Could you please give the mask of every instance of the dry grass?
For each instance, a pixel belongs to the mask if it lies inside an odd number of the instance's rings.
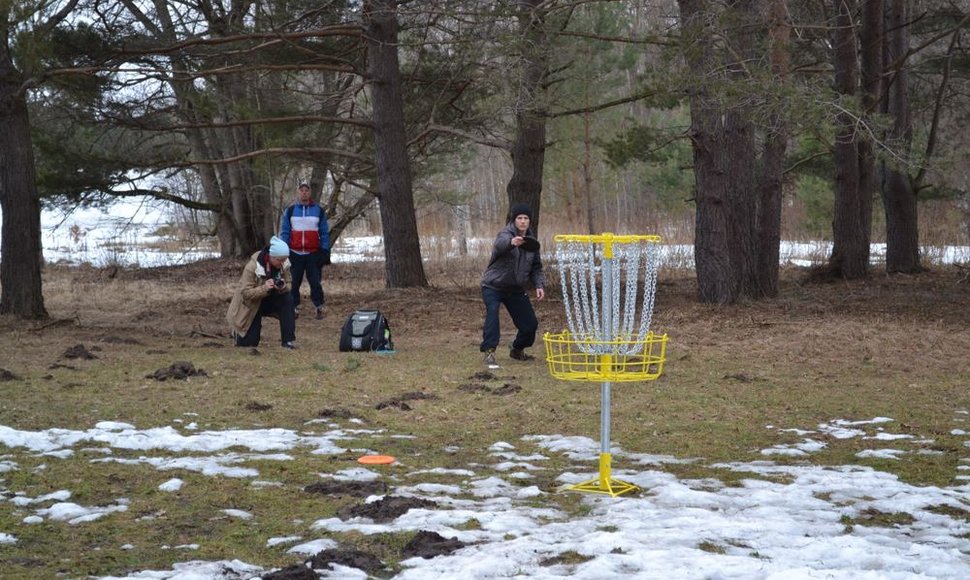
[[[23,430],[88,429],[101,420],[123,421],[144,429],[193,420],[203,429],[276,427],[304,431],[308,420],[334,412],[362,419],[366,427],[415,438],[381,438],[379,451],[400,457],[408,467],[389,467],[389,474],[435,467],[463,468],[486,460],[488,447],[499,440],[523,446],[522,436],[559,433],[599,438],[599,385],[555,381],[541,364],[506,364],[491,385],[516,384],[522,390],[505,395],[467,388],[480,366],[481,305],[477,285],[480,263],[440,262],[427,266],[432,289],[384,290],[380,264],[336,265],[326,269],[327,319],[298,321],[298,352],[281,351],[274,322],[268,321],[259,356],[230,346],[223,317],[242,262],[210,261],[182,267],[140,270],[49,267],[45,274],[45,299],[53,320],[41,324],[0,317],[0,366],[20,379],[0,382],[0,425]],[[823,464],[864,464],[895,473],[916,485],[954,485],[959,461],[968,455],[963,439],[950,433],[970,422],[970,288],[957,269],[938,269],[916,277],[879,275],[854,283],[803,284],[804,271],[786,271],[780,298],[736,307],[697,304],[693,279],[684,273],[661,272],[653,328],[671,335],[664,377],[654,383],[614,385],[612,440],[624,450],[698,460],[658,467],[684,477],[716,477],[728,482],[750,476],[712,467],[716,462],[761,460],[760,449],[800,440],[782,428],[813,429],[822,422],[892,417],[886,430],[933,442],[892,441],[890,447],[941,453],[908,453],[898,460],[858,459],[859,450],[887,446],[884,441],[826,439],[829,447],[806,460]],[[0,474],[0,490],[26,491],[33,496],[69,488],[80,505],[107,504],[122,496],[131,500],[130,510],[103,523],[20,525],[22,517],[0,503],[0,531],[17,533],[22,542],[2,548],[13,577],[52,577],[60,571],[71,577],[168,566],[180,560],[233,557],[267,566],[291,564],[295,558],[265,547],[266,537],[292,535],[295,524],[333,515],[352,500],[309,496],[301,490],[324,474],[353,466],[357,453],[320,457],[297,451],[293,462],[259,461],[260,478],[284,483],[277,493],[260,492],[243,480],[178,473],[188,483],[180,494],[158,494],[158,483],[176,475],[144,467],[90,463],[93,453],[82,451],[68,460],[28,456],[20,450],[0,449],[0,454],[16,453],[20,470]],[[398,353],[390,357],[337,352],[339,329],[348,313],[360,307],[381,308],[391,321]],[[565,323],[560,294],[553,288],[538,310],[543,331],[561,331]],[[189,361],[209,376],[162,383],[146,376],[177,361]],[[197,543],[205,536],[204,547],[191,555],[158,549],[133,555],[117,548],[126,542],[155,546]],[[259,512],[258,524],[213,517],[214,508],[236,507]],[[565,458],[552,458],[550,468],[531,483],[552,490],[555,476],[571,465]],[[376,404],[416,391],[428,397],[409,401],[410,411]],[[552,494],[549,500],[564,509],[584,509],[573,494]],[[65,350],[82,343],[97,359],[64,359]],[[348,534],[346,542],[374,542]],[[502,319],[506,338],[512,324]]]

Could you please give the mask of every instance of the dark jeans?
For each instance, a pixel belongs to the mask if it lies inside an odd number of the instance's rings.
[[[483,339],[479,350],[483,352],[496,348],[500,341],[499,307],[504,304],[518,331],[511,348],[524,349],[533,345],[538,327],[538,321],[528,295],[524,292],[504,292],[482,286],[482,296],[486,311],[483,329]]]
[[[258,311],[246,334],[236,338],[235,346],[250,346],[254,347],[259,345],[261,337],[262,316],[272,316],[278,318],[280,323],[281,343],[291,342],[295,341],[295,320],[291,292],[279,293],[275,291],[262,300]]]
[[[291,265],[293,307],[300,306],[300,291],[305,273],[310,290],[311,299],[315,307],[323,306],[325,300],[321,282],[322,272],[321,258],[320,253],[302,254],[291,252],[289,258]]]

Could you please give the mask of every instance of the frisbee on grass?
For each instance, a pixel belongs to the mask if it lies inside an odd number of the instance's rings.
[[[540,247],[540,243],[536,238],[529,236],[523,236],[523,243],[519,246],[522,250],[530,252],[535,252],[539,251]]]
[[[373,465],[391,464],[396,461],[395,457],[387,455],[366,455],[359,458],[358,462],[362,464]]]

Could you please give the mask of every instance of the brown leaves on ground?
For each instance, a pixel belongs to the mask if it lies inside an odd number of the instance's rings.
[[[402,551],[402,556],[406,558],[415,557],[420,557],[428,559],[441,555],[446,555],[466,546],[467,544],[454,538],[446,538],[435,532],[423,530],[421,530],[405,545]]]
[[[180,380],[186,380],[190,377],[195,376],[207,376],[207,373],[201,369],[196,369],[191,362],[180,361],[174,363],[167,368],[157,370],[153,373],[145,376],[148,378],[152,378],[159,381],[164,381],[169,379]]]
[[[69,359],[81,359],[88,360],[97,359],[98,357],[92,353],[82,344],[78,344],[69,348],[62,354],[62,358]]]
[[[306,493],[336,496],[341,496],[368,497],[374,495],[384,495],[387,491],[387,486],[384,482],[376,480],[372,481],[344,481],[331,480],[312,483],[303,488]]]
[[[364,571],[369,574],[374,575],[381,571],[385,566],[381,560],[372,554],[358,550],[352,549],[340,549],[335,548],[324,550],[313,556],[307,563],[314,569],[326,570],[330,568],[330,564],[333,563],[352,568],[356,568]]]
[[[387,523],[415,508],[434,509],[438,506],[434,501],[417,498],[394,496],[387,496],[379,500],[351,507],[341,516],[348,518],[360,517],[369,518],[377,523]]]
[[[378,411],[390,407],[395,407],[405,411],[412,410],[406,401],[423,400],[430,400],[437,399],[436,395],[424,393],[419,391],[412,391],[378,403],[375,407]]]
[[[515,383],[505,382],[501,387],[492,387],[482,383],[475,382],[462,384],[457,387],[459,391],[470,393],[486,393],[500,396],[516,394],[522,391],[522,386]],[[502,378],[489,371],[479,371],[472,375],[469,379],[484,381],[500,381]]]

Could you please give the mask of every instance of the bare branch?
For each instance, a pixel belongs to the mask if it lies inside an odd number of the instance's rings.
[[[208,211],[219,211],[220,205],[214,204],[188,199],[171,193],[166,189],[135,189],[131,190],[115,190],[111,194],[116,197],[150,197],[159,200],[168,201],[187,208],[192,209]]]
[[[199,165],[214,165],[227,164],[263,156],[300,155],[330,155],[349,158],[365,163],[372,162],[368,157],[346,151],[328,148],[298,148],[278,147],[276,148],[267,148],[221,159],[200,159],[188,160],[171,164],[172,167],[189,167]]]
[[[361,37],[360,27],[355,25],[335,25],[333,26],[305,31],[289,32],[285,33],[281,32],[263,33],[255,32],[225,36],[194,38],[162,46],[148,46],[139,49],[131,48],[120,51],[121,55],[153,55],[180,52],[193,47],[205,47],[259,40],[269,41],[258,46],[261,48],[285,41],[290,41],[308,38],[317,38],[338,36],[351,37]]]
[[[409,146],[419,142],[430,134],[439,133],[456,136],[474,143],[494,148],[505,150],[510,150],[512,145],[511,141],[504,139],[490,139],[482,137],[454,128],[441,125],[428,125],[424,130],[409,141]]]
[[[372,128],[373,124],[369,121],[359,119],[327,116],[304,115],[296,116],[257,118],[224,122],[202,123],[182,123],[160,126],[140,122],[136,119],[120,119],[114,116],[114,120],[129,127],[135,127],[147,130],[164,131],[194,129],[216,129],[240,127],[259,125],[269,125],[293,123],[324,123],[353,125],[365,128]]]
[[[60,11],[50,17],[44,22],[35,28],[35,33],[42,36],[47,34],[67,18],[76,7],[79,1],[80,0],[70,0]]]
[[[933,155],[937,141],[940,120],[943,110],[943,103],[946,89],[949,84],[953,58],[959,36],[959,31],[954,31],[947,52],[943,73],[934,103],[933,113],[924,156],[924,160],[929,160]],[[918,190],[925,176],[927,168],[923,162],[914,179],[914,188]]]
[[[656,95],[655,91],[649,91],[647,92],[637,93],[618,99],[575,109],[571,109],[547,114],[548,118],[556,118],[574,115],[591,113],[608,109],[625,104],[638,101]]]
[[[663,37],[631,38],[632,37],[610,36],[597,34],[578,31],[567,31],[554,32],[556,36],[581,38],[606,42],[646,45],[670,46],[674,44]]]

